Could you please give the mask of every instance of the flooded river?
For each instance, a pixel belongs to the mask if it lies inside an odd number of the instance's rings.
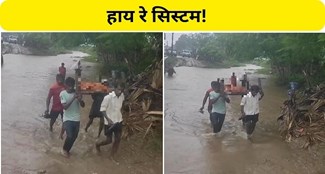
[[[208,113],[206,109],[204,115],[198,112],[202,104],[202,100],[206,90],[210,89],[210,82],[219,78],[229,78],[234,71],[239,78],[245,72],[251,72],[259,67],[252,65],[248,65],[245,67],[240,67],[225,69],[206,69],[190,67],[179,67],[174,70],[178,73],[171,78],[165,77],[164,81],[165,99],[165,120],[164,124],[165,128],[165,173],[195,173],[228,174],[260,174],[264,173],[271,174],[275,174],[279,173],[284,174],[318,174],[325,173],[324,159],[324,153],[320,154],[314,154],[306,150],[292,148],[278,136],[276,119],[279,114],[281,104],[287,96],[285,89],[277,87],[270,82],[269,77],[260,75],[252,74],[248,75],[251,84],[257,84],[257,77],[264,77],[267,79],[262,80],[262,86],[264,90],[265,96],[260,104],[260,118],[255,130],[252,142],[247,140],[245,134],[242,129],[242,124],[238,119],[240,116],[240,96],[230,96],[231,103],[227,105],[227,111],[225,121],[219,137],[207,135],[212,132]]]
[[[10,54],[4,55],[4,64],[1,70],[1,158],[2,165],[1,170],[3,174],[25,174],[44,173],[63,174],[67,173],[72,174],[95,174],[118,173],[161,173],[161,169],[162,165],[161,156],[148,155],[137,148],[136,143],[132,143],[122,140],[120,149],[117,156],[120,165],[116,165],[109,160],[108,156],[111,146],[104,148],[101,157],[95,153],[94,144],[97,141],[96,136],[98,128],[98,120],[95,120],[88,133],[85,133],[84,128],[87,121],[91,100],[89,96],[85,96],[86,106],[82,111],[81,125],[79,135],[71,151],[72,155],[70,159],[65,158],[60,155],[60,151],[64,141],[59,139],[59,132],[62,120],[58,119],[54,127],[54,133],[49,133],[49,120],[39,117],[46,109],[45,103],[49,88],[55,81],[55,76],[58,72],[58,68],[63,61],[67,68],[67,76],[74,76],[74,70],[70,68],[80,58],[71,58],[74,57],[81,57],[86,55],[80,52],[74,52],[71,54],[67,54],[55,56],[31,56]],[[83,70],[83,74],[90,74],[94,65],[90,63],[82,63]],[[105,138],[103,133],[101,139]]]

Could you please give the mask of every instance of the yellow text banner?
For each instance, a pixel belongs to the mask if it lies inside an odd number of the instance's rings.
[[[117,1],[105,0],[44,0],[6,0],[1,4],[0,11],[0,24],[3,29],[9,31],[319,31],[324,27],[325,19],[325,9],[323,3],[318,0],[227,0],[220,1],[210,0],[201,1],[187,0],[121,0]]]

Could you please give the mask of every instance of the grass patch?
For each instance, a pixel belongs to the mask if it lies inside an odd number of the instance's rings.
[[[148,137],[148,141],[146,142],[145,147],[146,148],[151,151],[154,152],[162,152],[163,147],[162,134],[158,133],[159,132],[155,132],[150,136],[152,137]]]
[[[265,74],[266,75],[270,74],[270,68],[266,68],[262,67],[264,68],[258,69],[257,68],[256,73],[259,74]]]
[[[98,60],[96,56],[95,56],[89,55],[91,56],[84,57],[83,60],[87,62],[97,63],[98,61],[96,60]]]
[[[96,53],[96,52],[94,47],[86,46],[79,46],[75,48],[74,49],[74,50],[79,51],[86,53],[90,55],[95,55]]]

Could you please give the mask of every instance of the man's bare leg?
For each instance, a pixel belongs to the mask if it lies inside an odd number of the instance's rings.
[[[53,132],[53,126],[56,120],[57,119],[51,118],[50,121],[50,129],[49,127],[50,132]]]
[[[112,136],[107,136],[106,140],[103,141],[95,144],[96,151],[99,153],[100,151],[100,146],[108,145],[108,144],[112,143]]]
[[[64,140],[63,139],[64,131],[65,131],[63,125],[62,123],[62,125],[60,135],[60,139]]]
[[[85,132],[89,131],[88,130],[88,129],[93,122],[93,118],[89,118],[89,120],[85,128]]]
[[[119,163],[115,158],[115,154],[117,153],[119,146],[121,138],[121,132],[120,132],[116,134],[115,133],[115,137],[111,152],[110,158],[115,164],[119,165]]]
[[[104,117],[102,117],[104,116],[100,117],[99,130],[98,134],[98,138],[99,138],[104,126]]]

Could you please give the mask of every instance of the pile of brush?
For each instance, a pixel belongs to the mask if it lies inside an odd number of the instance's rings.
[[[280,131],[282,136],[289,142],[296,138],[304,138],[305,141],[301,147],[305,148],[318,143],[325,143],[325,84],[321,84],[311,89],[297,92],[298,93],[294,94],[290,100],[286,100],[283,105],[281,114],[278,119],[280,126]]]
[[[151,65],[142,73],[133,78],[131,84],[129,84],[126,93],[128,94],[126,100],[123,115],[124,122],[124,126],[123,137],[127,138],[131,135],[137,132],[143,133],[143,139],[147,138],[149,134],[154,135],[154,133],[158,133],[162,135],[163,116],[162,109],[163,93],[162,84],[163,73],[162,70],[162,60],[158,60]]]

